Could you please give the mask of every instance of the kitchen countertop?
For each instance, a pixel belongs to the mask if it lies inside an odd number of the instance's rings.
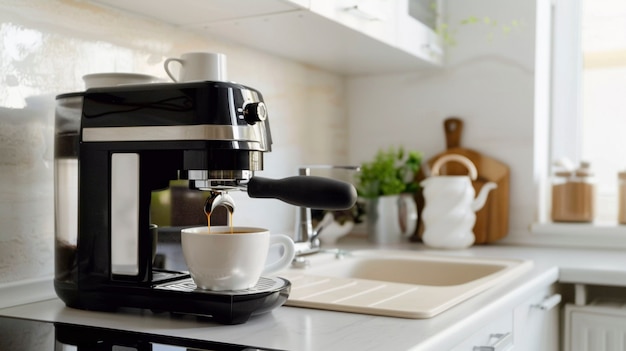
[[[373,350],[443,350],[459,343],[495,317],[502,309],[513,308],[542,288],[557,282],[626,286],[626,256],[622,251],[602,250],[587,250],[535,247],[502,246],[498,245],[476,246],[466,250],[446,251],[430,250],[419,244],[407,244],[385,249],[396,248],[447,255],[529,259],[534,261],[532,269],[511,282],[490,289],[432,318],[416,320],[307,309],[283,306],[269,313],[253,317],[245,324],[232,326],[216,324],[188,316],[180,317],[132,309],[125,310],[115,313],[83,311],[65,307],[61,300],[53,299],[0,309],[0,316],[69,323],[236,344],[254,345],[258,347],[293,350],[339,350],[350,349]],[[371,249],[371,246],[350,246],[355,249]]]

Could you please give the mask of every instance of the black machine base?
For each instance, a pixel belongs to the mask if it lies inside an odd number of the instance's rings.
[[[243,324],[252,316],[270,311],[284,304],[287,299],[292,285],[288,280],[277,277],[262,277],[255,287],[246,290],[230,291],[213,291],[198,289],[190,277],[186,274],[183,278],[147,287],[127,286],[111,286],[95,291],[78,291],[75,286],[69,286],[55,280],[55,288],[58,294],[68,307],[88,310],[109,311],[124,307],[149,309],[155,312],[167,312],[200,316],[222,324]]]

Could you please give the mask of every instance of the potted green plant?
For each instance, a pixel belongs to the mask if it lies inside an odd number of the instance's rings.
[[[356,185],[359,196],[365,203],[366,226],[369,240],[376,243],[393,243],[401,241],[403,237],[413,234],[417,223],[417,208],[413,196],[420,187],[415,178],[422,161],[422,154],[417,151],[406,152],[403,147],[396,148],[392,147],[386,150],[379,150],[372,161],[362,163],[360,171],[356,176]]]

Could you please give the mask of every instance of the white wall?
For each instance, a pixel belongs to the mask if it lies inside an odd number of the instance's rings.
[[[457,26],[456,46],[447,47],[448,62],[443,68],[411,72],[395,75],[355,77],[348,80],[348,107],[350,142],[350,161],[360,162],[371,158],[378,148],[399,145],[422,151],[427,159],[446,148],[443,130],[443,120],[450,116],[461,117],[465,123],[462,146],[474,149],[508,164],[511,169],[511,233],[509,237],[528,234],[528,227],[535,218],[536,198],[533,178],[535,53],[535,2],[518,0],[481,0],[463,1],[449,0],[447,4],[447,23],[454,27],[460,20],[473,16],[481,18],[487,16],[501,24],[509,24],[516,20],[522,22],[520,27],[505,35],[501,29],[480,24]]]
[[[215,51],[227,54],[229,78],[260,90],[263,94],[269,111],[274,143],[272,152],[266,156],[265,170],[258,175],[270,177],[284,177],[296,174],[298,165],[313,163],[345,163],[347,156],[345,105],[340,102],[345,100],[345,78],[317,69],[218,40],[211,39],[151,20],[95,6],[85,1],[71,0],[0,0],[0,284],[44,277],[53,274],[53,206],[52,143],[54,96],[60,93],[83,90],[82,76],[88,73],[116,71],[145,73],[167,78],[161,66],[164,59],[191,51]],[[250,200],[243,194],[236,194],[237,207],[235,222],[242,225],[251,224],[268,227],[275,232],[293,231],[295,208],[275,200]]]
[[[448,24],[472,16],[488,16],[502,24],[517,20],[523,25],[506,36],[499,30],[480,25],[461,26],[456,33],[457,46],[448,48],[448,64],[442,68],[392,75],[345,78],[304,65],[226,42],[211,39],[151,20],[100,8],[83,1],[69,0],[0,0],[0,167],[0,284],[49,276],[53,270],[52,244],[53,240],[51,148],[53,96],[59,93],[82,90],[82,74],[109,71],[132,71],[166,77],[162,70],[163,59],[190,51],[217,51],[227,53],[230,79],[255,87],[263,93],[270,112],[274,149],[266,158],[266,170],[259,175],[274,177],[293,175],[299,165],[314,163],[358,163],[368,159],[381,147],[401,145],[424,152],[427,158],[445,149],[442,122],[447,116],[458,116],[465,120],[465,132],[462,144],[508,163],[511,168],[511,237],[528,236],[527,227],[534,220],[536,203],[533,176],[533,156],[545,152],[535,149],[534,93],[535,75],[535,1],[499,0],[448,1]],[[274,231],[292,231],[295,208],[272,200],[253,200],[237,193],[238,208],[235,218],[236,223],[267,226]]]

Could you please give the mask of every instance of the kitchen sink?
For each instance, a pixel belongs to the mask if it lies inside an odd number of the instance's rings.
[[[509,259],[453,256],[430,254],[404,250],[362,250],[340,255],[333,255],[321,253],[309,257],[310,265],[305,268],[291,268],[279,274],[292,282],[292,290],[286,305],[340,311],[409,318],[430,318],[469,298],[492,287],[509,281],[529,270],[532,266],[532,261]]]

